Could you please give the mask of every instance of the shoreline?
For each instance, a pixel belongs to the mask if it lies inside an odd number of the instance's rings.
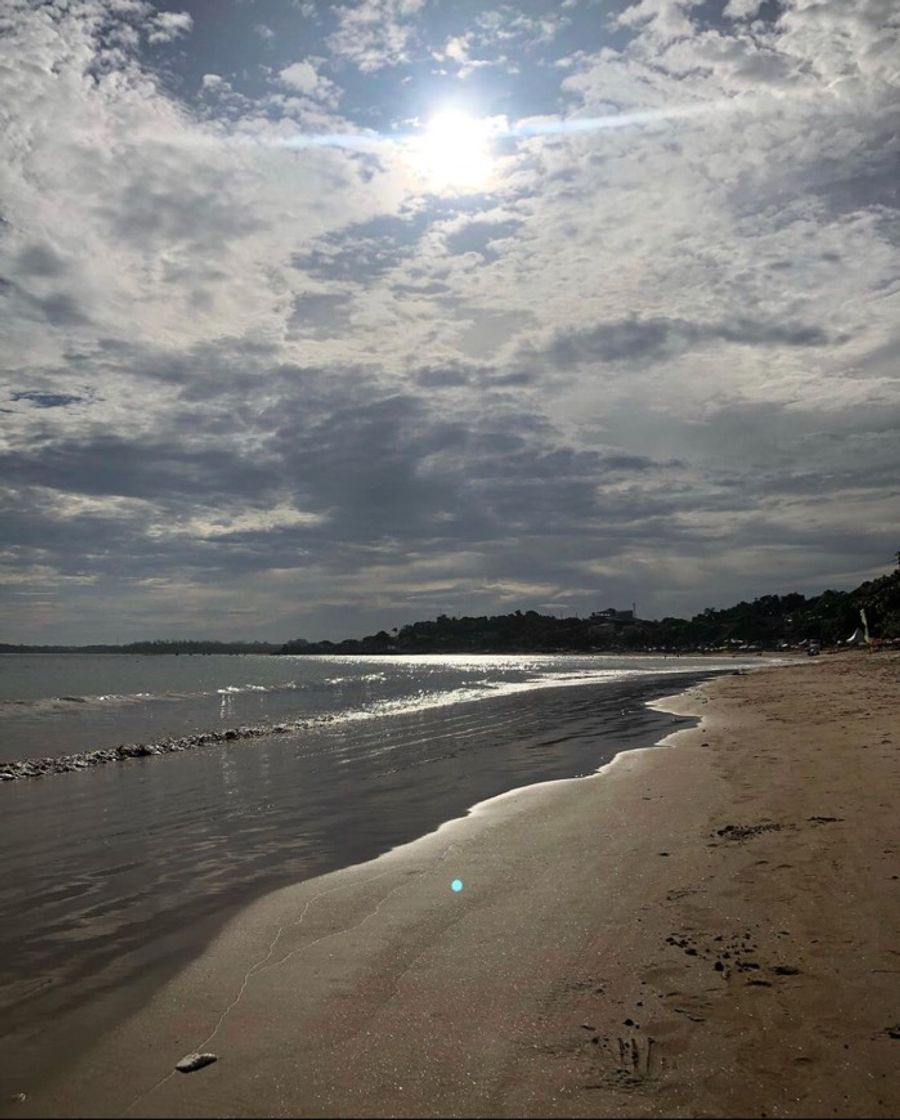
[[[299,907],[303,921],[308,907],[322,897],[356,890],[390,876],[417,878],[430,873],[433,862],[444,863],[452,848],[534,810],[542,796],[600,778],[624,759],[642,756],[666,747],[673,737],[693,728],[672,731],[657,742],[642,747],[624,748],[588,775],[538,781],[488,797],[471,805],[463,815],[444,820],[435,828],[363,862],[353,864],[271,891],[221,919],[209,921],[213,933],[206,946],[191,954],[180,972],[149,993],[149,1004],[155,1004],[195,966],[205,971],[204,958],[222,948],[229,957],[237,944],[244,953],[247,922],[277,923],[276,940],[295,923],[290,920]],[[44,1092],[25,1092],[26,1101],[16,1101],[4,1085],[0,1116],[107,1115],[143,1115],[138,1105],[146,1093],[142,1092],[129,1102],[119,1101],[106,1112],[80,1096],[74,1112],[56,1111],[56,1103],[47,1111],[35,1109]],[[111,1042],[115,1048],[120,1030],[133,1027],[142,1035],[145,1029],[140,1023],[144,1013],[128,993],[107,992],[97,1000],[98,1008],[106,1004],[121,1008],[124,1018],[108,1026],[109,1012],[99,1017],[106,1025],[100,1040],[101,1051]],[[90,1049],[61,1061],[62,1083],[84,1076],[83,1063],[96,1057],[105,1065],[101,1054]],[[238,993],[261,961],[267,961],[272,946],[265,933],[259,942],[262,953],[250,963],[237,988]],[[684,693],[667,694],[644,704],[668,714],[668,704],[704,686],[695,683]],[[51,1098],[56,1099],[56,1078],[51,1079]],[[733,672],[758,671],[755,666]],[[385,898],[394,893],[396,886],[388,889]],[[5,1078],[9,1086],[15,1079]]]
[[[664,710],[703,719],[652,746],[624,751],[589,777],[548,782],[492,797],[439,829],[368,862],[268,894],[231,920],[204,953],[59,1079],[7,1109],[10,1115],[242,1115],[582,1115],[717,1114],[893,1115],[900,1104],[896,1080],[877,1076],[896,1063],[897,1043],[889,1032],[900,1011],[897,882],[886,875],[870,880],[875,858],[863,833],[874,828],[888,854],[900,850],[895,805],[875,802],[900,760],[896,710],[898,657],[851,654],[838,665],[790,666],[725,676],[654,703]],[[821,700],[840,677],[844,697],[852,684],[885,724],[885,743],[864,757],[878,781],[857,791],[847,763],[859,749],[860,727],[838,725]],[[833,958],[842,952],[835,932],[848,933],[879,982],[857,1007]],[[187,1077],[171,1073],[173,1063],[192,1049],[208,1047],[220,1054],[217,1064]],[[772,757],[768,723],[788,723],[794,750]],[[855,896],[856,908],[835,909],[834,890],[819,892],[831,873]],[[840,726],[844,740],[823,756],[815,736]],[[849,1030],[854,1021],[880,1014],[886,1022]],[[773,790],[768,770],[781,762],[784,773]],[[788,670],[803,686],[794,697],[784,677]],[[818,1018],[790,1014],[791,1001]],[[448,887],[456,875],[465,886],[457,896]],[[797,928],[818,922],[821,938]],[[807,704],[793,725],[788,712]],[[857,984],[861,974],[840,959]]]
[[[7,1085],[40,1085],[48,1074],[76,1060],[83,1041],[96,1038],[142,1006],[186,964],[203,952],[220,928],[246,907],[274,890],[366,862],[402,844],[412,843],[510,788],[592,772],[615,752],[633,744],[651,745],[680,721],[654,713],[645,701],[698,682],[696,675],[680,673],[609,689],[591,684],[540,689],[526,693],[534,724],[523,718],[519,697],[490,697],[501,726],[519,724],[520,736],[472,740],[479,749],[471,765],[437,764],[432,783],[436,792],[403,808],[402,791],[385,797],[384,782],[362,783],[373,808],[347,813],[351,828],[342,859],[339,840],[327,841],[319,866],[278,874],[277,863],[256,882],[245,876],[217,899],[214,909],[203,904],[211,869],[203,864],[194,877],[189,833],[186,847],[171,849],[176,865],[167,871],[165,857],[159,867],[168,897],[175,900],[175,918],[160,914],[142,934],[146,947],[132,936],[111,934],[102,942],[61,941],[60,953],[33,959],[28,968],[13,963],[29,937],[10,933],[5,982],[14,1002],[6,1006],[4,1038],[0,1042],[0,1064],[18,1075],[0,1074],[0,1108]],[[48,808],[81,817],[104,804],[103,797],[91,799],[88,790],[106,788],[105,796],[132,806],[135,815],[106,818],[97,841],[111,828],[126,829],[141,818],[141,790],[158,796],[161,787],[178,796],[180,787],[217,787],[216,753],[199,752],[183,760],[152,760],[119,772],[114,767],[64,783],[22,783],[6,792],[35,810],[44,795],[55,795]],[[277,822],[269,837],[246,850],[263,853],[268,845],[283,856],[295,821],[303,827],[304,814],[270,802],[268,815]],[[254,754],[238,753],[245,797],[250,804],[267,790],[252,783],[267,771],[265,761],[253,762]],[[90,872],[93,865],[75,859],[47,879],[51,895],[66,890],[72,876]],[[78,938],[77,915],[57,904],[51,916],[63,936],[71,928]],[[390,725],[395,736],[406,718],[409,734],[419,738],[426,726],[445,737],[446,728],[405,717]],[[141,782],[145,765],[183,775],[179,783]],[[95,897],[95,908],[106,904],[109,923],[129,916],[116,910],[117,894]],[[158,851],[172,847],[165,829],[148,832],[145,840]],[[45,874],[39,863],[22,871],[25,886]],[[119,864],[142,857],[133,844],[118,851]],[[281,772],[287,782],[299,772],[286,756]],[[25,929],[41,936],[40,922],[25,915]],[[545,757],[532,756],[529,744],[550,746]],[[448,758],[467,749],[464,740],[455,740]],[[219,805],[215,799],[202,807],[199,821]],[[484,712],[478,704],[441,710]],[[89,851],[94,840],[89,831],[81,839]],[[77,801],[66,801],[65,788],[71,786]],[[14,1001],[17,990],[26,995],[21,1005]],[[147,882],[156,881],[151,860]],[[241,852],[228,848],[232,864]],[[97,964],[98,950],[105,954],[106,964]],[[297,857],[305,863],[301,839]],[[134,776],[131,788],[119,783]],[[177,874],[184,887],[172,886]],[[389,812],[382,826],[378,814]]]

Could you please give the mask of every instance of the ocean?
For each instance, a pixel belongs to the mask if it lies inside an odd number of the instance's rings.
[[[238,730],[238,737],[184,751],[0,784],[0,1064],[32,1065],[51,1059],[44,1028],[52,1020],[77,1037],[80,1010],[103,995],[137,996],[202,947],[212,931],[237,908],[270,889],[368,859],[426,833],[488,797],[535,782],[590,774],[621,750],[651,744],[685,721],[648,708],[646,702],[726,671],[760,664],[760,659],[563,655],[326,657],[0,654],[0,763],[211,731]],[[240,737],[240,729],[259,731],[278,723],[281,734]]]

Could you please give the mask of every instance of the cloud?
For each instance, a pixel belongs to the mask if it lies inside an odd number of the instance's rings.
[[[104,336],[181,337],[188,343],[232,329],[281,330],[288,313],[291,293],[278,294],[291,276],[289,258],[331,228],[392,209],[401,192],[400,183],[388,184],[382,169],[363,165],[354,152],[312,151],[300,163],[290,153],[266,146],[286,129],[243,99],[231,120],[201,121],[167,95],[135,60],[119,59],[115,74],[98,81],[84,79],[104,52],[102,27],[88,8],[75,6],[69,13],[45,7],[24,14],[10,29],[13,64],[2,79],[4,103],[30,106],[12,121],[3,211],[9,225],[0,250],[7,299],[14,301],[18,353],[60,354],[64,336],[38,333],[41,322],[63,327],[91,323]],[[222,78],[208,73],[202,83],[212,94],[228,89]]]
[[[498,252],[492,248],[493,243],[511,237],[521,229],[523,223],[517,218],[495,221],[468,221],[452,230],[446,237],[447,249],[452,253],[477,252],[485,259],[496,258]]]
[[[408,47],[415,33],[416,20],[423,8],[425,0],[360,0],[354,6],[341,6],[336,9],[337,28],[327,41],[334,56],[352,63],[363,73],[372,73],[388,67],[394,67],[408,59]]]
[[[688,11],[699,4],[702,0],[640,0],[625,9],[616,19],[618,26],[630,28],[641,27],[646,35],[652,36],[656,42],[667,43],[678,39],[689,38],[694,34],[695,28]]]
[[[340,97],[340,92],[333,82],[319,73],[312,61],[307,59],[293,63],[279,71],[278,76],[280,83],[288,88],[311,98],[325,102],[335,107]]]
[[[475,36],[471,32],[465,35],[452,36],[447,41],[442,50],[433,51],[432,55],[437,61],[446,62],[457,66],[457,77],[463,80],[481,68],[496,65],[508,65],[508,59],[504,56],[493,59],[471,57],[470,51],[472,42]]]
[[[724,15],[737,19],[751,18],[757,15],[765,0],[728,0],[724,10]]]
[[[103,640],[108,617],[121,617],[135,639],[153,631],[211,633],[238,601],[251,637],[341,636],[437,613],[550,605],[583,612],[637,598],[642,612],[676,613],[799,584],[802,591],[878,569],[890,559],[900,400],[897,372],[897,27],[877,2],[706,5],[643,0],[611,30],[590,6],[525,14],[505,7],[464,18],[422,5],[374,0],[307,19],[303,56],[272,62],[271,50],[248,34],[246,65],[222,75],[196,8],[191,52],[146,50],[154,7],[84,3],[18,6],[4,26],[11,64],[0,76],[0,104],[7,108],[0,232],[1,365],[7,390],[0,576],[12,636]],[[454,74],[472,60],[507,58],[503,111],[547,127],[498,140],[491,190],[440,196],[412,175],[401,135],[425,109],[418,67],[430,74],[435,52]],[[359,132],[375,118],[392,139],[366,151],[289,146],[309,134]],[[586,129],[585,120],[636,113],[628,127]],[[489,104],[499,67],[472,79]]]
[[[690,348],[720,341],[741,345],[758,346],[820,347],[828,344],[829,336],[822,327],[813,325],[768,323],[739,318],[733,322],[706,323],[678,320],[629,318],[557,334],[542,353],[563,368],[595,360],[610,362],[659,360]]]
[[[19,391],[11,394],[10,399],[14,401],[24,400],[32,403],[35,407],[44,409],[49,408],[65,407],[72,404],[83,403],[85,398],[76,395],[35,391]]]
[[[279,78],[282,83],[302,93],[314,94],[319,83],[320,79],[314,66],[306,61],[301,61],[279,71]]]
[[[19,252],[17,262],[17,270],[21,275],[28,276],[53,277],[63,275],[66,270],[66,264],[48,244],[35,243],[26,246]]]
[[[153,44],[168,43],[181,36],[189,33],[193,27],[193,18],[189,12],[162,11],[155,13],[149,23],[148,36],[149,42]]]

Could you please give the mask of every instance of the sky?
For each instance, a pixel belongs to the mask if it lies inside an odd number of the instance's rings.
[[[0,32],[0,641],[101,642],[157,637],[342,639],[437,616],[531,610],[565,616],[636,604],[639,617],[685,616],[767,593],[847,588],[888,569],[900,544],[900,300],[900,5],[894,0],[596,0],[495,4],[458,0],[364,0],[346,5],[298,0],[3,0]]]

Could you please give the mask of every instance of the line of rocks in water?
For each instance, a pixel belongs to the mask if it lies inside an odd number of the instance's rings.
[[[65,755],[0,763],[0,782],[6,782],[85,770],[110,763],[185,751],[208,745],[285,734],[332,721],[336,716],[327,714],[285,724],[246,726],[219,731],[212,731],[175,738],[167,737],[155,743],[128,744]]]

